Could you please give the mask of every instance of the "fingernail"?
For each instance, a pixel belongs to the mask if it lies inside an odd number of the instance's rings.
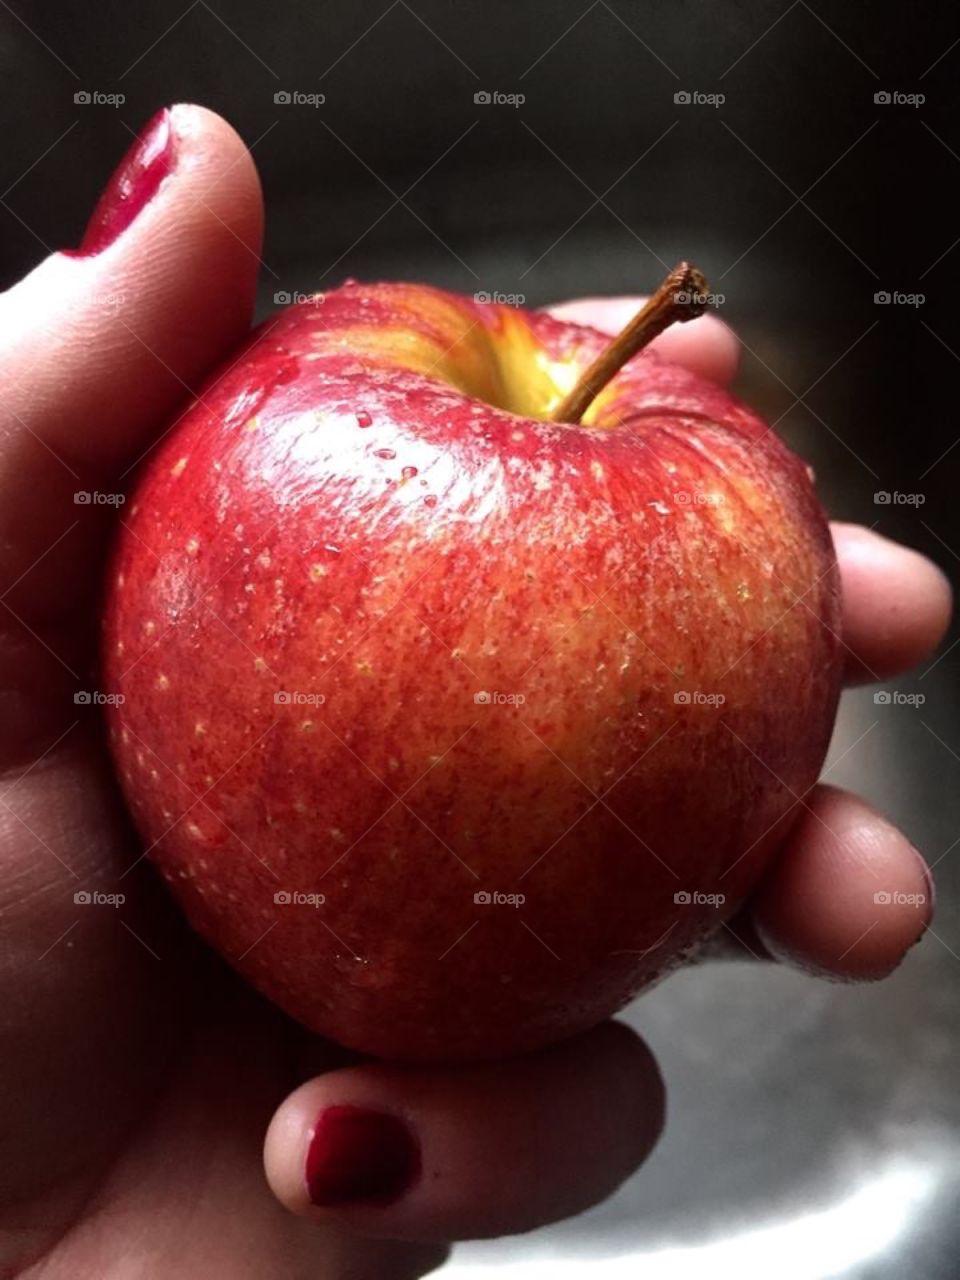
[[[111,177],[92,214],[79,249],[71,252],[69,256],[90,257],[101,252],[113,243],[152,199],[163,180],[173,169],[175,139],[169,109],[164,108],[151,119],[132,145]]]
[[[922,855],[917,849],[911,846],[924,878],[926,891],[926,928],[931,924],[936,912],[936,887],[932,872]]]
[[[352,1106],[333,1106],[324,1110],[317,1119],[306,1158],[305,1175],[309,1197],[313,1204],[324,1207],[354,1204],[386,1205],[398,1199],[413,1185],[420,1173],[420,1155],[418,1143],[405,1124],[395,1116]]]

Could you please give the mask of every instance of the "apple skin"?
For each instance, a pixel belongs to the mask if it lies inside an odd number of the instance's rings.
[[[537,419],[608,342],[593,330],[411,284],[348,285],[271,318],[185,412],[143,466],[108,576],[104,642],[105,687],[125,699],[108,710],[111,742],[126,797],[148,851],[195,928],[253,984],[304,1025],[362,1053],[409,1061],[477,1059],[528,1050],[593,1026],[692,955],[754,886],[816,779],[829,741],[841,678],[839,585],[829,531],[806,468],[755,414],[722,390],[644,351],[622,370],[577,427]],[[524,896],[523,903],[474,900],[481,892]]]

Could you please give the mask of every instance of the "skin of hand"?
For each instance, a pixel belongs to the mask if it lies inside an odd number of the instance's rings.
[[[236,345],[250,324],[262,231],[261,193],[251,156],[228,124],[202,108],[170,109],[171,163],[152,197],[112,242],[82,256],[55,252],[0,298],[0,724],[0,995],[3,1077],[0,1092],[0,1276],[59,1277],[414,1277],[441,1263],[448,1240],[521,1231],[582,1210],[612,1192],[648,1156],[663,1123],[663,1088],[652,1054],[628,1028],[612,1022],[554,1048],[504,1063],[444,1069],[365,1063],[309,1035],[255,995],[193,937],[156,883],[120,803],[95,716],[72,704],[94,670],[98,587],[113,510],[73,504],[77,490],[118,491],[132,466],[167,429],[179,404]],[[893,970],[929,922],[931,896],[924,864],[905,836],[852,794],[818,787],[735,932],[751,950],[844,980],[875,979]],[[851,682],[891,676],[928,656],[946,628],[951,599],[944,577],[924,558],[861,528],[834,527],[845,592],[844,636]],[[311,1205],[304,1178],[305,1153],[318,1113],[331,1106],[356,1106],[401,1118],[419,1148],[422,1173],[406,1193],[388,1204]],[[659,338],[662,353],[721,382],[730,381],[737,365],[737,340],[715,317],[705,317]],[[640,303],[627,298],[566,302],[554,312],[615,332]],[[115,884],[127,895],[123,910],[77,908],[76,889]],[[926,905],[874,907],[878,871],[884,884],[926,897]]]

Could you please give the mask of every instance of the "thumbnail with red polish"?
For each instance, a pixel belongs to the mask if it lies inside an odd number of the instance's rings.
[[[175,138],[169,110],[165,108],[152,118],[125,155],[104,190],[92,214],[80,247],[72,256],[87,257],[100,253],[117,239],[155,195],[161,183],[174,167]]]
[[[353,1106],[331,1106],[318,1116],[306,1158],[305,1175],[309,1197],[313,1204],[326,1207],[356,1204],[385,1205],[397,1199],[413,1185],[420,1173],[420,1148],[407,1127],[398,1117]]]

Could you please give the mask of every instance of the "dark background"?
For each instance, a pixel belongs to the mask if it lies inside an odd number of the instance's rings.
[[[345,276],[423,279],[469,293],[479,289],[523,293],[530,305],[581,294],[649,291],[680,256],[696,260],[724,300],[720,311],[746,342],[740,388],[814,464],[831,514],[866,523],[928,552],[953,575],[960,560],[955,335],[959,150],[955,108],[960,28],[954,7],[774,2],[641,4],[631,0],[321,3],[59,4],[16,0],[0,5],[3,149],[0,159],[0,283],[9,284],[53,249],[76,245],[99,190],[136,129],[160,106],[186,98],[222,111],[255,150],[269,210],[260,311],[272,308],[274,292],[330,288]],[[923,708],[878,708],[869,690],[846,701],[834,750],[834,781],[857,786],[898,820],[934,863],[944,889],[935,933],[883,991],[825,990],[796,975],[683,976],[641,1004],[632,1019],[650,1036],[675,1089],[673,1126],[648,1173],[603,1209],[540,1237],[566,1252],[658,1246],[667,1238],[716,1234],[718,1222],[766,1223],[799,1206],[839,1204],[864,1168],[911,1160],[930,1171],[948,1153],[956,1170],[960,1128],[953,1082],[960,1037],[952,998],[960,956],[955,894],[959,758],[955,630],[942,657],[897,687],[926,693]],[[960,1229],[948,1206],[957,1175],[938,1177],[902,1241],[842,1275],[956,1279]],[[322,107],[275,103],[278,91],[325,94]],[[521,107],[475,103],[475,92],[524,93]],[[78,91],[125,94],[121,107],[75,103]],[[925,294],[922,306],[876,304],[879,291]],[[877,505],[879,490],[922,495],[922,505]],[[676,103],[679,91],[726,95],[721,106]],[[925,94],[921,106],[875,102],[875,93]]]

